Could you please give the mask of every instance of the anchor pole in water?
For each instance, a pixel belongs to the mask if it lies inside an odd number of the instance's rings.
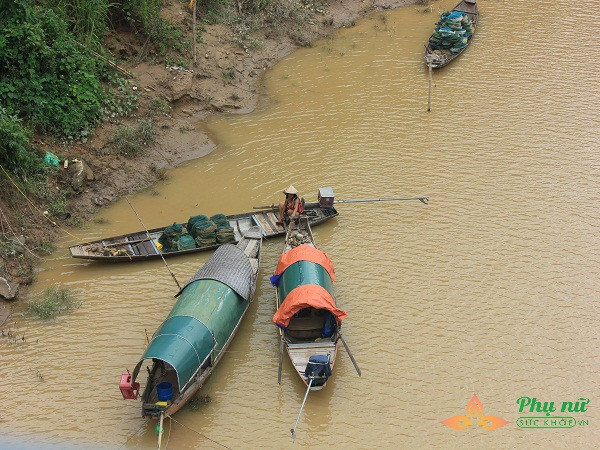
[[[311,376],[310,379],[304,398],[299,412],[295,423],[293,428],[291,429],[292,439],[295,440],[296,434],[296,430],[302,411],[304,406],[314,378],[315,377]]]
[[[161,446],[161,443],[163,428],[164,412],[161,412],[159,425],[158,432],[158,436],[157,449],[160,450]]]
[[[428,106],[427,111],[430,112],[431,108],[431,103],[432,83],[432,64],[430,59],[428,62],[429,82],[428,104]]]

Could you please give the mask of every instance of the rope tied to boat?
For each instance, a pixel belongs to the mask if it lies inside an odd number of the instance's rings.
[[[168,414],[165,414],[166,417],[170,419],[174,422],[180,425],[185,428],[186,428],[211,442],[229,450],[233,450],[231,448],[221,443],[210,438],[196,430],[178,421]]]

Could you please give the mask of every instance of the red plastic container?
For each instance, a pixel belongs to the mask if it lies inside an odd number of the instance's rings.
[[[138,398],[140,385],[139,382],[135,382],[132,386],[132,376],[128,371],[122,374],[119,386],[124,399],[132,399],[136,400]]]

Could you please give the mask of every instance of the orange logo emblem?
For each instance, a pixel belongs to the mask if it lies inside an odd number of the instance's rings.
[[[466,416],[453,416],[440,422],[441,424],[458,430],[462,430],[470,426],[474,423],[487,430],[491,430],[496,429],[508,424],[509,422],[499,417],[493,416],[484,416],[484,409],[483,405],[475,393],[466,406]]]

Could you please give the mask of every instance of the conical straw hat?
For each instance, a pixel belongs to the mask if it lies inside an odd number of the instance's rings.
[[[298,194],[298,190],[292,185],[291,184],[288,188],[283,191],[284,194],[290,194],[294,195]]]

